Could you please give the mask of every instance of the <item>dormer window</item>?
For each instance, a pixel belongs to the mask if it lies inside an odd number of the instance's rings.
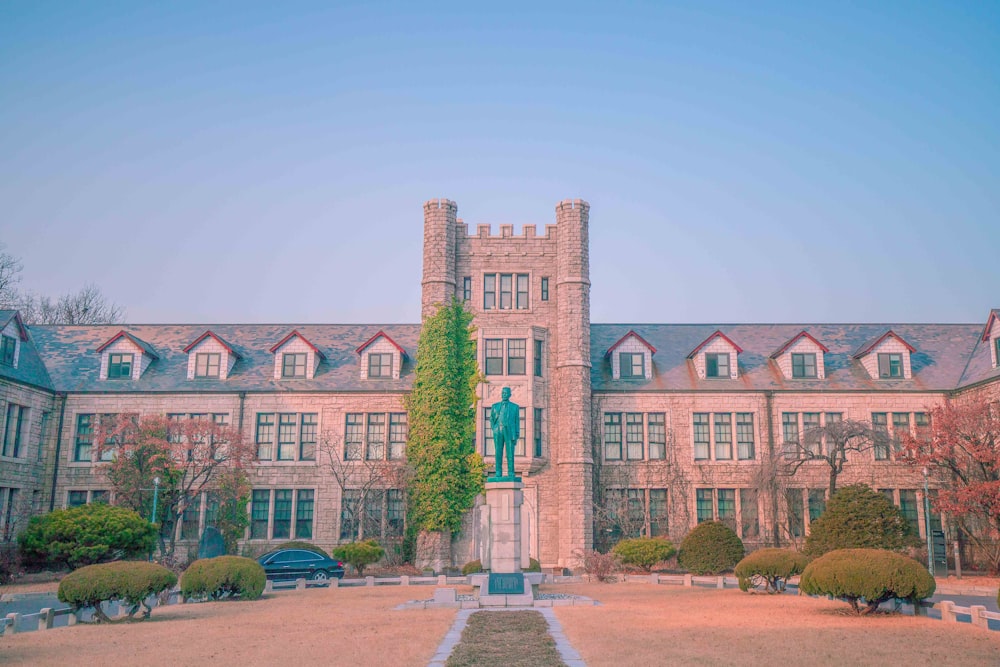
[[[900,353],[878,353],[878,363],[879,377],[883,379],[903,378],[903,355]]]
[[[791,353],[792,369],[792,377],[796,379],[809,379],[817,377],[817,362],[815,353]]]
[[[719,378],[730,379],[730,357],[729,353],[706,353],[705,357],[706,367],[706,377],[711,378]]]
[[[617,379],[633,380],[651,378],[653,369],[652,356],[656,353],[656,349],[638,334],[634,330],[630,330],[609,348],[605,354],[605,358],[611,361],[612,378]]]
[[[15,354],[17,342],[15,337],[4,334],[2,337],[2,344],[0,344],[0,363],[9,366],[14,366]]]
[[[1000,322],[1000,309],[993,309],[990,313],[982,337],[982,342],[987,344],[991,357],[992,367],[996,369],[1000,369],[1000,325],[997,324]]]
[[[392,359],[393,355],[390,353],[370,353],[368,356],[368,378],[392,378]]]
[[[221,357],[221,353],[197,353],[195,361],[195,378],[216,378],[220,377]]]
[[[307,353],[284,353],[282,356],[282,378],[290,379],[293,378],[306,378],[307,357]]]
[[[889,330],[866,343],[854,354],[868,373],[870,378],[877,380],[896,380],[912,378],[911,355],[917,350],[892,330]]]
[[[114,379],[131,378],[133,365],[134,354],[109,353],[107,379]]]
[[[360,358],[360,376],[362,380],[370,379],[383,380],[399,379],[403,363],[406,358],[406,351],[384,332],[380,330],[355,350]]]
[[[620,366],[622,379],[628,379],[645,378],[644,354],[640,353],[621,352],[619,355]]]
[[[688,355],[688,359],[692,360],[696,374],[702,379],[727,379],[734,380],[738,379],[738,355],[744,351],[728,337],[719,330],[717,330],[702,342]]]

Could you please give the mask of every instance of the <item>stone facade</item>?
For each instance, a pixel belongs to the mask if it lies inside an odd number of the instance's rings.
[[[471,231],[450,199],[425,202],[421,313],[457,296],[473,312],[479,361],[485,380],[479,387],[476,446],[483,456],[493,454],[486,411],[506,385],[524,412],[514,467],[523,478],[521,544],[544,567],[573,567],[582,550],[605,545],[627,533],[666,534],[676,541],[703,519],[729,520],[750,546],[795,542],[807,533],[811,515],[821,506],[830,477],[824,463],[810,460],[778,485],[764,477],[806,431],[835,418],[884,423],[888,434],[915,426],[933,406],[969,390],[1000,398],[997,311],[992,311],[986,327],[969,325],[607,325],[590,323],[589,205],[579,199],[557,204],[554,223],[539,227],[479,224]],[[15,365],[0,365],[0,416],[4,449],[0,461],[0,537],[8,541],[32,513],[105,498],[109,484],[87,440],[87,427],[109,413],[165,414],[176,420],[205,415],[238,428],[257,448],[246,548],[259,551],[287,539],[309,539],[324,547],[365,536],[397,541],[402,535],[406,424],[405,397],[412,381],[418,325],[213,325],[212,332],[186,325],[145,325],[102,327],[21,327],[11,311],[0,311],[0,330],[17,341]],[[863,482],[883,491],[923,525],[922,475],[900,462],[892,448],[853,453],[837,483]],[[454,566],[483,555],[486,509],[480,500],[451,544]],[[175,529],[182,545],[191,544],[212,516],[207,495]],[[108,355],[114,351],[136,355],[130,378],[107,378]],[[902,354],[901,377],[880,378],[878,353]],[[284,378],[282,358],[287,353],[305,354],[304,378]],[[795,377],[792,354],[815,355],[815,376]],[[206,377],[195,366],[198,353],[219,354],[218,376]],[[708,373],[707,354],[729,354],[728,373],[719,378]],[[642,373],[622,373],[621,354],[642,355]],[[369,377],[371,353],[392,356],[377,377]]]

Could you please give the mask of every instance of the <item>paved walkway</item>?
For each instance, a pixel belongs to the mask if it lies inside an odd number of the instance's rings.
[[[541,614],[547,622],[549,633],[555,642],[556,648],[563,662],[569,667],[585,667],[585,663],[577,651],[570,645],[563,632],[562,627],[551,608],[513,607],[484,610],[480,609],[472,609],[460,610],[457,614],[455,621],[449,630],[429,663],[429,667],[443,667],[454,649],[461,642],[461,636],[472,613],[501,613],[509,611],[534,611]]]

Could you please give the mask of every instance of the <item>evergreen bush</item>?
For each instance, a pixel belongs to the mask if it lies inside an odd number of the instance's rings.
[[[841,488],[830,498],[824,513],[810,524],[810,532],[806,539],[804,553],[809,556],[816,557],[837,549],[858,548],[881,549],[900,551],[917,544],[912,527],[900,510],[884,495],[864,485],[860,484]]]
[[[612,550],[623,564],[637,566],[648,572],[655,565],[673,556],[676,552],[675,547],[667,540],[661,538],[641,537],[640,538],[626,539],[617,543]]]
[[[244,600],[258,599],[262,595],[266,581],[266,575],[262,566],[254,560],[238,556],[221,556],[213,558],[197,560],[190,565],[181,577],[181,593],[186,598],[218,600],[238,597]]]
[[[462,567],[461,571],[464,576],[481,573],[483,572],[482,564],[480,560],[474,560],[467,563]]]
[[[895,598],[915,603],[933,595],[937,584],[924,565],[908,557],[891,551],[875,549],[843,549],[830,552],[810,563],[805,569],[800,579],[800,591],[812,595],[829,595],[847,600],[856,613],[867,614],[875,610],[882,602]],[[863,602],[865,606],[861,607],[858,602]]]
[[[527,572],[541,572],[541,569],[539,561],[533,558],[529,558],[529,564],[528,568],[523,571]]]
[[[763,584],[768,593],[777,593],[784,590],[785,584],[790,577],[800,574],[808,564],[809,560],[805,555],[789,549],[767,548],[750,553],[737,564],[734,571],[739,580],[740,590],[749,591]]]
[[[731,569],[744,557],[745,551],[743,543],[732,529],[720,522],[704,522],[695,527],[682,541],[678,556],[678,565],[697,575],[716,574]]]
[[[359,577],[364,576],[363,572],[365,567],[378,561],[384,556],[385,550],[373,539],[365,541],[351,543],[334,548],[332,552],[333,557],[350,564],[357,572]]]
[[[110,563],[91,565],[76,570],[61,580],[57,594],[60,601],[70,604],[76,609],[93,607],[95,611],[95,622],[111,622],[101,608],[101,602],[117,600],[130,607],[127,618],[133,619],[140,607],[144,610],[140,620],[148,619],[152,608],[145,603],[147,599],[171,588],[177,583],[177,576],[165,567],[152,563],[140,561],[120,561]]]
[[[151,552],[155,544],[156,528],[132,510],[100,503],[92,503],[73,508],[56,510],[40,516],[33,517],[18,538],[19,549],[24,560],[33,565],[63,565],[73,568],[115,559],[141,557]]]

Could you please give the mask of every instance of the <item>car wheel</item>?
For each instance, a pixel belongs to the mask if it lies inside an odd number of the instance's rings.
[[[318,570],[312,573],[311,580],[315,582],[326,582],[330,579],[328,573],[324,570]]]

